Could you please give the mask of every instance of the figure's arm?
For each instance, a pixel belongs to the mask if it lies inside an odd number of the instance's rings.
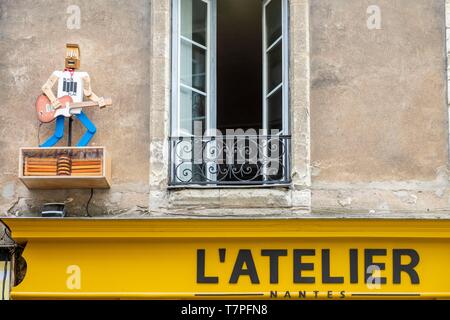
[[[91,88],[91,83],[90,78],[87,74],[84,78],[83,76],[84,92],[84,94],[87,98],[91,100],[99,103],[99,107],[102,108],[106,106],[105,102],[103,97],[99,97],[93,92]]]
[[[58,80],[58,77],[54,72],[49,78],[42,88],[42,92],[48,97],[51,102],[53,107],[56,108],[57,108],[61,105],[54,94],[52,89],[54,85]]]

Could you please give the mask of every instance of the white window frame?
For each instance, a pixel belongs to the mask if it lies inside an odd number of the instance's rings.
[[[217,0],[200,0],[208,5],[207,14],[207,40],[206,47],[182,36],[181,35],[181,0],[172,0],[172,56],[171,89],[170,134],[172,138],[187,137],[193,137],[194,133],[189,134],[181,131],[180,116],[181,109],[180,98],[180,91],[183,86],[189,90],[206,96],[205,121],[206,127],[202,129],[207,132],[209,136],[215,135],[217,123],[216,96],[216,92],[217,88],[216,83],[217,79],[216,72],[216,42],[217,14]],[[263,118],[262,129],[268,129],[268,120],[267,99],[271,93],[267,93],[267,54],[274,45],[282,40],[282,82],[280,85],[282,88],[282,130],[277,134],[282,135],[290,135],[289,98],[289,0],[281,0],[282,4],[281,12],[282,32],[280,38],[275,41],[270,48],[266,49],[266,7],[273,0],[261,0],[263,5],[262,25],[263,49],[263,86],[262,90],[263,98],[263,103],[262,107]],[[206,93],[181,83],[180,75],[181,57],[181,41],[187,41],[205,50],[206,52]],[[207,177],[210,181],[214,181],[215,174],[211,173],[207,169]],[[171,181],[175,172],[170,172]],[[215,163],[212,162],[207,164],[215,167]],[[214,143],[209,146],[214,149]],[[266,134],[272,134],[266,130]]]
[[[263,35],[263,92],[263,129],[268,130],[268,110],[267,99],[273,94],[279,90],[280,86],[282,87],[282,129],[279,133],[279,135],[290,135],[289,107],[289,5],[288,0],[281,0],[282,12],[282,16],[281,20],[282,26],[282,35],[268,47],[267,43],[266,24],[266,7],[274,0],[264,0],[263,5],[262,31]],[[282,83],[275,88],[270,92],[268,92],[268,54],[280,41],[282,41]]]
[[[201,0],[208,5],[207,14],[207,41],[206,46],[202,45],[182,36],[180,31],[181,19],[181,0],[172,0],[172,60],[171,115],[171,137],[190,136],[194,135],[187,135],[180,130],[180,110],[180,91],[183,86],[189,90],[200,94],[206,96],[206,107],[205,112],[206,122],[206,127],[202,130],[212,129],[216,128],[216,43],[216,0]],[[206,93],[181,83],[180,75],[181,55],[181,40],[187,41],[205,50],[206,52]]]
[[[206,108],[205,112],[206,120],[206,127],[204,130],[210,129],[212,133],[216,128],[217,119],[216,102],[216,44],[217,0],[201,0],[208,4],[207,31],[207,43],[206,47],[180,35],[180,25],[181,21],[180,8],[180,4],[182,0],[172,0],[173,9],[172,22],[172,92],[171,125],[171,135],[174,137],[181,135],[180,129],[180,89],[183,86],[192,91],[206,96]],[[282,124],[283,130],[279,133],[282,135],[290,135],[289,107],[289,0],[282,0],[282,35],[267,49],[266,28],[266,7],[272,0],[263,0],[263,17],[262,21],[263,53],[263,88],[262,92],[263,96],[263,128],[268,129],[268,121],[267,98],[276,91],[277,87],[269,93],[267,91],[267,75],[268,71],[267,56],[268,52],[280,41],[282,41],[282,58],[283,62],[282,71],[282,95],[283,99],[282,106]],[[206,50],[206,92],[202,92],[194,88],[181,84],[179,68],[180,64],[180,50],[182,37],[187,41]]]

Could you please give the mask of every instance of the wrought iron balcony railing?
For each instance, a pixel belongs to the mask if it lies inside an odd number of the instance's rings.
[[[205,186],[259,185],[290,184],[290,166],[291,140],[290,136],[273,135],[271,136],[193,137],[170,137],[170,159],[171,163],[170,182],[171,186],[190,186],[194,185]]]

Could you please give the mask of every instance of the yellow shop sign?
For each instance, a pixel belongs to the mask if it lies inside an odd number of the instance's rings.
[[[136,298],[281,299],[441,298],[450,298],[450,221],[432,220],[317,220],[310,219],[284,220],[84,220],[3,219],[11,228],[15,239],[27,245],[23,254],[27,262],[27,272],[24,281],[12,290],[12,298]]]

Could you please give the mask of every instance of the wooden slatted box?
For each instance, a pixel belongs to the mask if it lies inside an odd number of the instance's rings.
[[[111,184],[111,160],[109,155],[104,147],[54,147],[50,148],[21,148],[19,160],[19,179],[30,189],[72,189],[95,188],[110,188]]]

